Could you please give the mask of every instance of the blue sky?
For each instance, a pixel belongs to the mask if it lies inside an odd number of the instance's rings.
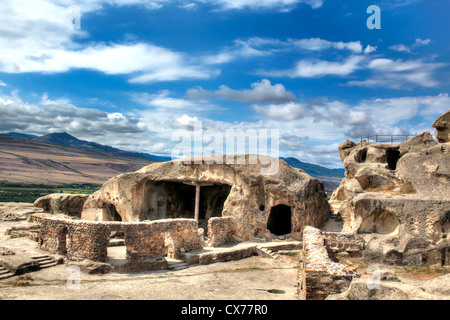
[[[336,147],[344,140],[377,134],[415,134],[430,130],[432,121],[450,108],[450,78],[449,1],[399,0],[257,0],[149,0],[4,0],[0,7],[0,132],[16,131],[37,135],[65,131],[80,138],[128,150],[169,156],[174,145],[170,135],[177,130],[192,130],[194,121],[201,121],[204,129],[276,129],[280,131],[280,156],[295,156],[300,160],[334,168],[342,166]],[[369,29],[365,23],[370,16],[366,11],[371,4],[381,9],[381,29]],[[78,9],[80,28],[73,28],[71,17]]]

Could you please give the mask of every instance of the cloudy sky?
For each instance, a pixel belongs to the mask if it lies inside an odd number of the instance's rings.
[[[415,134],[430,130],[432,121],[450,108],[450,40],[448,36],[450,4],[447,0],[196,0],[2,0],[0,6],[0,132],[13,131],[38,135],[65,131],[79,138],[128,150],[169,156],[173,148],[172,133],[178,130],[189,130],[200,120],[204,129],[216,129],[223,133],[227,129],[277,129],[280,133],[280,155],[296,157],[301,160],[334,168],[342,167],[336,147],[344,140],[379,134]],[[371,4],[380,7],[381,29],[369,29],[366,24],[372,13],[366,11]]]

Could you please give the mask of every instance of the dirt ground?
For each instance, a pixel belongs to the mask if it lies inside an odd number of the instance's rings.
[[[0,281],[0,299],[9,300],[116,300],[271,300],[296,300],[298,267],[299,263],[296,257],[284,256],[274,259],[258,256],[248,258],[236,261],[214,263],[209,265],[191,265],[186,269],[174,271],[161,271],[125,273],[111,273],[103,275],[92,275],[81,273],[79,285],[74,279],[74,274],[71,268],[64,264],[6,279]],[[27,250],[43,254],[48,253],[38,249],[36,242],[23,238],[13,239],[5,234],[6,229],[13,225],[17,225],[17,222],[0,222],[0,245],[19,251]]]

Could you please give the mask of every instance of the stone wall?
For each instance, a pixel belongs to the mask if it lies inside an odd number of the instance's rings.
[[[79,260],[86,259],[103,262],[107,260],[107,249],[112,231],[119,231],[125,233],[125,244],[127,248],[127,259],[135,261],[164,256],[171,252],[177,252],[182,248],[186,251],[201,248],[201,242],[197,232],[198,228],[197,222],[192,219],[174,219],[131,223],[109,222],[101,222],[65,219],[43,213],[30,216],[29,221],[40,225],[38,243],[42,249],[55,253],[66,255],[69,260]]]
[[[107,257],[107,248],[111,231],[110,226],[96,222],[66,219],[43,213],[31,215],[29,221],[40,225],[38,237],[38,243],[41,248],[50,252],[59,254],[66,255],[69,260],[80,260],[87,259],[95,261],[106,261]]]
[[[231,234],[233,219],[232,217],[215,217],[208,220],[208,236],[209,240],[208,245],[211,246],[219,246],[232,241]]]
[[[345,252],[352,256],[360,255],[364,249],[364,242],[362,239],[351,233],[331,232],[322,232],[324,240],[324,244],[329,254],[336,253]]]
[[[202,247],[198,231],[198,222],[192,219],[166,219],[153,221],[136,223],[127,223],[123,225],[123,231],[125,234],[125,244],[127,248],[127,260],[141,260],[163,256],[172,253],[175,255],[181,250],[188,251],[199,249]]]
[[[39,225],[31,224],[33,225],[21,226],[13,226],[7,229],[5,234],[10,236],[13,237],[25,237],[35,241],[37,241],[40,228],[40,226]]]
[[[351,279],[360,276],[347,266],[332,262],[328,254],[324,239],[328,237],[322,234],[321,230],[312,227],[306,226],[303,232],[303,250],[302,265],[299,271],[299,299],[306,300],[323,300],[330,294],[343,292],[349,286]],[[341,237],[333,234],[328,236],[329,239],[337,242],[341,240],[348,239],[345,235]],[[337,247],[343,247],[338,244]]]

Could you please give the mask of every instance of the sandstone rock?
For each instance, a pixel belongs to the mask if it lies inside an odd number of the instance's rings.
[[[404,142],[399,145],[400,156],[402,156],[407,153],[410,152],[424,153],[431,148],[439,144],[434,140],[429,131],[427,131],[414,137]]]
[[[376,164],[372,165],[368,164],[360,168],[355,174],[355,178],[360,185],[362,189],[367,189],[371,188],[373,189],[378,188],[392,184],[392,180],[395,178],[390,172],[390,171],[383,167]]]
[[[271,237],[271,233],[281,235],[283,231],[274,231],[275,227],[269,225],[270,216],[277,216],[276,220],[285,219],[287,226],[285,233],[290,233],[295,237],[300,237],[304,225],[320,226],[327,220],[330,210],[323,184],[318,180],[289,166],[282,160],[261,156],[256,164],[251,164],[247,155],[243,164],[237,164],[235,155],[234,162],[222,157],[223,164],[214,163],[212,158],[203,159],[200,163],[192,163],[196,159],[189,159],[151,164],[134,173],[122,174],[107,181],[100,190],[91,195],[85,203],[82,218],[86,219],[88,210],[107,208],[111,213],[108,220],[135,221],[150,220],[179,217],[194,217],[193,203],[195,196],[195,184],[200,184],[200,201],[206,205],[201,207],[199,226],[205,228],[208,217],[232,217],[234,222],[230,231],[234,240],[247,241],[259,236]],[[278,161],[278,170],[270,175],[261,174],[263,169]]]
[[[340,298],[344,297],[350,300],[410,300],[411,296],[409,292],[404,290],[401,288],[388,284],[384,282],[380,282],[376,284],[370,285],[367,279],[354,279],[351,283],[349,288],[347,291],[340,295]],[[334,297],[330,297],[330,301],[331,299]]]
[[[429,154],[410,152],[400,158],[397,165],[398,166],[397,173],[402,177],[404,181],[409,181],[414,188],[416,193],[425,198],[447,199],[450,200],[450,154]]]
[[[350,150],[356,146],[356,145],[353,141],[347,140],[345,140],[338,148],[341,160],[343,161],[349,154],[352,151]]]
[[[371,146],[367,149],[366,162],[379,163],[385,163],[387,159],[386,160],[387,151],[384,149]]]
[[[6,202],[4,203],[0,203],[0,221],[12,221],[23,220],[27,219],[28,215],[35,213],[42,212],[42,209],[37,208],[32,205],[34,204],[28,203],[22,203]]]
[[[424,289],[428,292],[439,295],[450,297],[450,274],[446,274],[446,275],[439,277],[429,281],[425,284]]]
[[[344,200],[353,198],[356,194],[363,193],[364,191],[361,187],[361,186],[357,179],[348,179],[344,178],[341,184],[333,193],[331,200]]]
[[[446,256],[442,253],[450,244],[449,232],[450,228],[450,143],[437,143],[428,131],[399,144],[364,143],[352,144],[347,140],[338,148],[345,167],[345,176],[340,185],[334,192],[331,198],[343,222],[342,231],[365,234],[367,244],[363,259],[393,264],[420,265],[430,265],[438,263],[448,263]],[[440,133],[448,129],[449,111],[435,121],[434,125]],[[440,142],[444,142],[441,135]],[[355,187],[356,182],[360,188]]]
[[[83,209],[84,203],[88,197],[88,195],[82,194],[62,194],[51,194],[40,198],[35,201],[34,204],[35,207],[42,208],[45,212],[54,213],[60,212],[65,213],[71,215],[80,217]]]
[[[393,281],[398,282],[400,281],[397,276],[395,270],[389,269],[380,269],[379,272],[380,280],[383,281]]]
[[[71,266],[73,265],[79,267],[82,272],[89,274],[103,274],[110,273],[113,269],[111,265],[107,263],[99,262],[94,261],[85,259],[85,260],[80,261],[76,262],[71,262],[67,265]]]
[[[449,110],[434,121],[432,125],[436,130],[435,135],[439,142],[441,143],[450,142],[450,110]]]

